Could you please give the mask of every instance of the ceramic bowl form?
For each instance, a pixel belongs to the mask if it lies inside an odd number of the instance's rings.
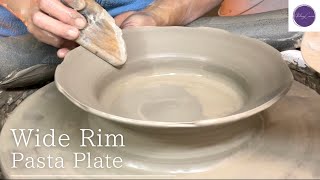
[[[126,64],[118,70],[93,54],[81,47],[70,52],[62,63],[57,69],[55,78],[58,89],[77,106],[93,114],[105,119],[132,125],[155,127],[189,127],[215,125],[233,122],[246,118],[264,110],[272,105],[285,95],[292,83],[293,77],[285,62],[283,61],[279,52],[270,46],[260,41],[245,37],[241,37],[222,30],[207,28],[168,27],[147,27],[135,29],[125,30],[124,37],[127,46],[128,60]]]

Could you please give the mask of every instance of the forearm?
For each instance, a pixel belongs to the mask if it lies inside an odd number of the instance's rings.
[[[203,15],[212,9],[220,4],[222,0],[157,0],[147,8],[144,11],[147,13],[152,15],[157,18],[157,25],[160,26],[181,25],[185,25],[195,20]]]

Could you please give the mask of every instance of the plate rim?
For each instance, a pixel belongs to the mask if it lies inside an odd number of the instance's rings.
[[[294,79],[292,73],[290,73],[290,79],[288,79],[288,83],[279,88],[282,90],[280,91],[269,100],[250,110],[223,117],[210,119],[201,120],[197,120],[193,122],[176,122],[154,121],[141,120],[114,115],[95,109],[75,98],[69,93],[63,87],[58,81],[59,77],[58,76],[61,66],[63,66],[63,63],[57,67],[55,75],[55,83],[58,90],[73,103],[80,108],[88,112],[104,119],[125,124],[136,126],[148,127],[159,128],[183,128],[202,127],[207,126],[220,125],[235,122],[247,118],[263,111],[270,107],[281,99],[290,89],[293,83]],[[229,35],[243,40],[247,40],[256,43],[256,44],[266,48],[270,51],[279,53],[279,57],[281,58],[281,53],[271,46],[263,42],[253,38],[241,35],[237,35],[229,32],[225,30],[221,29],[206,27],[183,27],[179,26],[163,27],[156,27],[147,26],[143,27],[123,30],[126,32],[140,32],[152,29],[160,29],[164,30],[171,29],[199,29],[212,32],[225,33]],[[289,66],[288,68],[288,72],[290,72]],[[286,63],[283,61],[284,65]]]

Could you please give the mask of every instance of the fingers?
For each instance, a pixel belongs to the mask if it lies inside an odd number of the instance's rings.
[[[28,28],[27,26],[29,32],[34,35],[34,37],[38,39],[40,41],[53,46],[55,47],[59,47],[63,44],[64,40],[61,38],[49,32],[43,30],[31,24],[32,25],[28,25]]]
[[[122,22],[120,27],[123,29],[135,27],[144,26],[157,26],[157,22],[156,21],[152,15],[145,12],[137,12],[135,13],[134,13],[129,16]]]
[[[130,12],[126,12],[119,15],[114,18],[116,23],[116,25],[120,27],[123,22],[130,16],[135,13],[137,12],[134,11],[128,11]]]
[[[78,44],[72,41],[65,41],[62,46],[64,48],[59,49],[57,53],[58,57],[61,58],[65,58],[65,57],[69,51],[77,47],[78,45]]]
[[[77,39],[80,34],[80,32],[77,28],[70,25],[66,24],[51,17],[39,11],[33,15],[33,22],[37,27],[62,38],[70,40],[74,40]]]
[[[33,34],[37,39],[43,42],[59,48],[64,47],[58,51],[57,54],[60,58],[64,58],[67,53],[76,46],[76,43],[72,42],[78,38],[80,34],[80,29],[84,28],[87,23],[85,18],[81,14],[76,11],[85,8],[85,0],[64,0],[64,4],[58,0],[34,0],[38,3],[34,5],[37,7],[34,12],[32,12],[31,16],[26,23],[28,27],[29,32]],[[66,4],[72,8],[67,7]]]
[[[70,50],[66,48],[61,48],[63,49],[59,49],[57,53],[57,56],[60,58],[65,58],[65,57]]]
[[[82,29],[86,26],[86,21],[84,17],[79,13],[76,10],[69,8],[57,0],[40,0],[39,2],[39,6],[40,10],[60,21],[65,23],[66,24],[77,27],[77,28]],[[74,3],[77,2],[85,2],[82,0],[66,0],[66,3],[71,4],[72,7],[77,7],[79,10],[79,6],[83,6],[84,9],[85,4],[83,3]]]
[[[58,47],[59,43],[61,46],[61,39],[71,40],[75,40],[79,37],[80,33],[79,29],[85,28],[87,22],[83,16],[75,10],[68,7],[62,3],[58,0],[37,0],[38,2],[39,10],[35,11],[32,15],[31,20],[32,22],[30,28],[31,33],[35,35],[39,40],[48,44]],[[85,8],[85,4],[84,0],[65,0],[67,4],[76,8],[77,9]],[[46,34],[51,36],[45,37]],[[37,28],[33,27],[36,26]]]

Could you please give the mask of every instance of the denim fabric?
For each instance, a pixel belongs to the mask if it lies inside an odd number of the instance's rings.
[[[5,7],[0,6],[0,36],[15,36],[22,35],[27,33],[27,29],[21,21],[4,8]]]
[[[52,79],[54,74],[54,70],[57,65],[63,61],[56,56],[57,49],[45,44],[38,41],[30,34],[25,35],[8,37],[0,37],[0,89],[4,87],[8,87],[12,88],[17,87],[23,87],[30,84],[34,82],[36,83],[41,82],[45,80]],[[4,82],[10,74],[14,75],[29,68],[30,70],[25,71],[18,76],[15,76],[15,78],[9,78],[9,80],[14,80],[14,82],[8,84]],[[33,69],[29,67],[38,67]]]

